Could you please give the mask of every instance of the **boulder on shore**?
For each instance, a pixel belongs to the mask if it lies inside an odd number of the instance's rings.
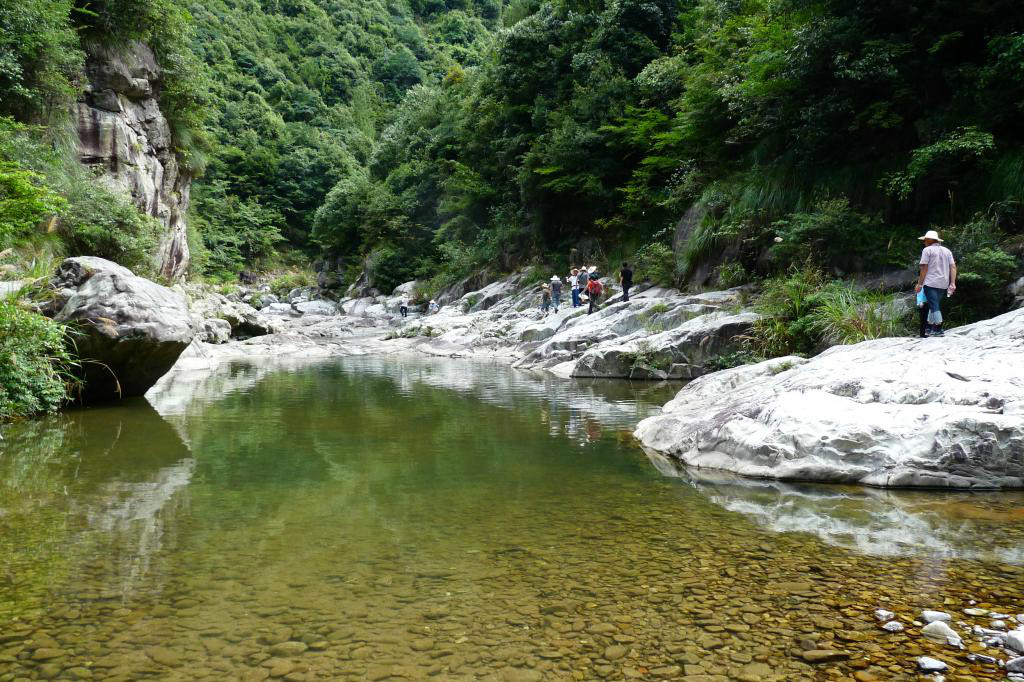
[[[79,331],[73,337],[84,381],[82,401],[91,402],[143,395],[162,376],[170,369],[195,336],[195,330],[184,296],[140,276],[115,263],[97,257],[75,257],[64,260],[51,282],[57,294],[46,310],[56,321],[73,325]]]
[[[687,386],[665,406],[663,414],[642,421],[635,434],[649,452],[663,454],[687,466],[724,470],[755,478],[845,482],[884,487],[987,488],[1024,488],[1024,310],[1020,310],[950,332],[943,338],[888,338],[833,348],[812,359],[782,358],[710,374]]]

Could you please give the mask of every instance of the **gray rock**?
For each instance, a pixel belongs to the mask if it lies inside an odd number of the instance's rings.
[[[60,266],[52,282],[57,294],[47,311],[58,321],[77,324],[82,333],[75,339],[78,354],[83,360],[81,369],[84,380],[83,400],[94,401],[142,395],[168,371],[195,336],[195,329],[183,296],[149,280],[136,276],[128,269],[100,258],[80,257],[66,259]]]
[[[26,284],[24,281],[16,280],[14,281],[0,281],[0,300],[17,294]]]
[[[1005,664],[1005,668],[1007,672],[1024,673],[1024,655],[1007,661]]]
[[[949,613],[931,610],[923,610],[920,616],[921,620],[927,623],[941,622],[946,623],[951,622],[952,617]]]
[[[1023,309],[949,332],[944,339],[891,338],[835,347],[810,360],[783,358],[712,374],[687,385],[664,409],[663,414],[641,422],[635,433],[645,447],[691,466],[721,469],[752,477],[850,482],[883,487],[1024,488],[1024,402],[1024,313]]]
[[[336,305],[330,301],[320,300],[314,300],[295,303],[291,306],[302,315],[338,315],[338,309]]]
[[[917,659],[918,668],[923,672],[940,672],[945,671],[949,668],[947,664],[940,660],[925,656],[922,656]]]
[[[205,343],[218,344],[225,343],[230,340],[231,332],[231,325],[225,320],[217,318],[209,318],[202,321],[202,326],[199,335],[199,339]]]
[[[182,165],[173,142],[170,126],[160,109],[153,85],[161,80],[161,70],[151,50],[141,43],[133,43],[127,50],[94,46],[89,51],[86,67],[91,92],[75,105],[73,120],[77,129],[79,159],[84,164],[99,171],[102,181],[129,196],[141,210],[159,220],[165,228],[157,256],[157,264],[162,275],[171,279],[181,278],[187,269],[190,257],[186,235],[186,216],[190,200],[191,175]]]
[[[945,622],[941,620],[936,620],[923,627],[921,631],[923,635],[932,640],[948,643],[951,646],[960,647],[963,642],[961,637]]]
[[[888,632],[894,633],[898,632],[902,632],[905,628],[901,622],[895,621],[890,621],[885,623],[882,627],[882,629]]]
[[[874,613],[876,619],[883,622],[891,620],[896,615],[892,612],[884,609],[877,609]]]
[[[1007,647],[1016,652],[1024,654],[1024,630],[1015,630],[1005,634],[1005,643]]]

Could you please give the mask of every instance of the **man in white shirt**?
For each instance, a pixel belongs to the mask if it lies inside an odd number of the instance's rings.
[[[921,254],[919,278],[914,292],[924,292],[929,310],[925,336],[943,336],[942,325],[943,320],[940,308],[943,293],[951,297],[956,289],[957,268],[953,255],[949,249],[941,245],[942,240],[935,230],[931,230],[919,238],[926,245]]]

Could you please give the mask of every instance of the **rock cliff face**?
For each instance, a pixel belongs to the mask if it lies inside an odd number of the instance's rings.
[[[172,279],[183,276],[189,261],[185,214],[188,209],[191,177],[181,165],[175,152],[170,127],[159,106],[161,70],[151,50],[145,45],[137,43],[123,51],[115,52],[99,50],[90,55],[87,66],[88,84],[83,99],[76,104],[75,118],[78,136],[78,152],[81,163],[98,169],[104,181],[130,195],[140,209],[164,223],[166,230],[157,258],[161,274]]]

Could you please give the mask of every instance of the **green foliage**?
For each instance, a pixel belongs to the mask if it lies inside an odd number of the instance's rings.
[[[79,39],[69,21],[73,5],[72,0],[0,0],[0,115],[14,116],[23,121],[54,122],[65,116],[78,91],[84,57],[79,45]]]
[[[91,172],[45,143],[39,130],[15,123],[9,119],[0,118],[0,187],[0,247],[33,240],[45,220],[47,230],[62,241],[64,250],[77,255],[95,255],[116,261],[143,274],[153,272],[153,254],[163,228],[155,219],[139,212],[126,198],[96,181]]]
[[[285,296],[293,289],[313,286],[316,284],[316,280],[312,273],[302,270],[282,274],[276,277],[270,282],[271,292],[280,298]]]
[[[69,399],[74,383],[71,372],[75,363],[66,344],[67,330],[61,325],[40,315],[23,309],[13,302],[0,300],[0,422],[57,410]]]
[[[453,12],[440,3],[399,0],[304,0],[285,3],[244,0],[216,0],[190,3],[196,31],[193,49],[212,74],[210,101],[213,148],[205,178],[196,190],[192,214],[201,218],[210,255],[209,272],[237,271],[264,249],[235,248],[228,236],[239,228],[231,212],[218,211],[218,204],[226,199],[236,206],[261,207],[260,222],[269,235],[262,243],[275,242],[279,233],[292,248],[322,249],[346,261],[345,267],[366,257],[378,246],[389,248],[401,261],[416,264],[426,255],[437,256],[426,230],[416,230],[409,220],[429,188],[418,185],[429,169],[405,166],[394,183],[371,182],[368,174],[375,147],[387,148],[388,128],[400,116],[421,82],[433,86],[460,64],[478,63],[495,14],[491,3],[467,3]],[[246,244],[258,241],[249,229]]]
[[[883,230],[878,219],[862,214],[851,208],[849,201],[845,196],[820,200],[808,211],[797,211],[772,224],[779,241],[772,249],[772,257],[783,267],[806,262],[810,260],[823,267],[837,267],[847,272],[868,270],[885,264],[887,230]]]
[[[909,317],[906,306],[900,304],[899,298],[867,291],[849,282],[827,280],[821,271],[811,266],[800,268],[792,268],[788,274],[770,278],[764,282],[762,293],[754,308],[763,316],[756,324],[749,340],[750,350],[757,356],[764,358],[795,354],[808,355],[832,345],[854,343],[870,339],[908,334]]]
[[[204,272],[216,278],[229,279],[253,262],[257,263],[273,255],[275,245],[283,239],[278,230],[282,220],[280,213],[273,209],[262,206],[256,198],[242,199],[228,192],[222,183],[214,183],[197,187],[197,198],[207,209],[201,214],[194,214],[192,219],[195,227],[201,235],[206,254]]]
[[[634,256],[632,261],[635,269],[635,280],[648,279],[657,285],[666,286],[674,286],[676,278],[676,256],[669,247],[663,244],[655,242],[641,247]]]
[[[30,236],[32,232],[37,230],[44,221],[59,214],[66,209],[67,202],[61,196],[45,185],[45,180],[41,174],[21,167],[17,163],[0,161],[0,250],[8,248]]]
[[[724,264],[719,268],[718,277],[718,282],[720,286],[727,288],[737,287],[748,282],[752,279],[751,275],[741,263],[734,262]]]
[[[1021,207],[1011,207],[1010,216],[978,214],[970,221],[944,231],[945,245],[953,251],[958,266],[957,293],[944,306],[952,319],[969,322],[998,313],[1006,302],[1006,285],[1021,268],[1021,260],[1007,251],[1007,237],[999,222],[1016,221]]]

